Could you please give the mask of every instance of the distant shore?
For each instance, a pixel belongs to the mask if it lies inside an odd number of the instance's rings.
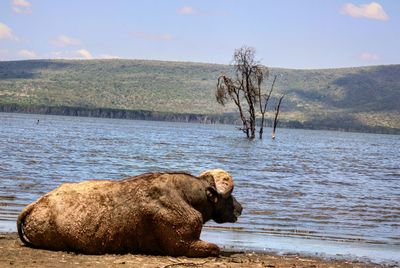
[[[48,115],[75,116],[120,119],[159,121],[194,123],[213,124],[226,124],[239,125],[238,117],[235,113],[223,114],[206,114],[184,113],[173,113],[142,110],[129,110],[109,108],[80,107],[60,106],[48,106],[9,104],[0,104],[0,112],[11,113],[43,114]],[[400,129],[397,128],[365,126],[355,121],[350,117],[346,117],[339,121],[326,118],[317,119],[305,122],[280,120],[278,127],[298,129],[326,130],[369,133],[384,134],[400,134]],[[267,126],[272,125],[268,118],[266,121]]]
[[[282,255],[247,252],[222,252],[220,257],[216,258],[195,258],[159,256],[135,255],[131,254],[121,255],[86,255],[64,252],[59,252],[29,248],[23,245],[16,233],[0,233],[0,267],[107,267],[211,267],[338,267],[393,267],[395,266],[384,265],[348,260],[323,259],[298,255]]]

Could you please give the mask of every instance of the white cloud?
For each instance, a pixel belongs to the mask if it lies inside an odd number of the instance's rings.
[[[81,43],[78,39],[72,38],[64,35],[60,35],[55,38],[51,40],[51,43],[56,46],[60,47],[69,46],[73,46],[80,45]]]
[[[6,39],[17,40],[17,37],[13,35],[12,29],[7,26],[7,25],[0,22],[0,39]]]
[[[131,34],[137,38],[150,41],[169,41],[173,40],[173,36],[169,34],[153,34],[141,32],[135,32]]]
[[[176,11],[180,14],[192,14],[196,13],[193,7],[187,6],[180,8]]]
[[[87,50],[82,48],[82,49],[70,51],[54,51],[50,53],[50,58],[63,59],[92,59],[94,58],[91,53]]]
[[[18,56],[25,58],[32,59],[30,58],[35,58],[37,57],[35,52],[29,50],[23,49],[19,51],[18,52]]]
[[[366,4],[356,5],[349,3],[344,5],[341,10],[341,13],[347,15],[358,18],[363,18],[381,20],[385,21],[389,19],[389,17],[386,13],[383,8],[380,4],[375,2],[371,2],[370,4]]]
[[[78,55],[84,58],[85,59],[93,59],[93,56],[92,55],[88,50],[84,49],[80,49],[76,51]]]
[[[211,17],[209,16],[218,17],[225,17],[232,16],[232,14],[228,12],[207,12],[195,9],[192,7],[188,6],[184,6],[184,7],[177,9],[177,13],[184,15],[189,15],[207,17]]]
[[[25,0],[12,0],[12,4],[13,6],[26,7],[30,7],[32,6],[31,3]]]
[[[32,4],[26,0],[12,0],[11,3],[12,8],[15,13],[20,14],[28,14],[32,13],[32,12],[31,8]]]
[[[375,61],[380,59],[380,56],[376,54],[367,52],[365,52],[360,55],[360,59],[367,61]]]

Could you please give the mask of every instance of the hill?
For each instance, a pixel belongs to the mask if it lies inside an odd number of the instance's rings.
[[[214,94],[217,78],[222,73],[231,73],[231,66],[212,64],[114,59],[112,60],[37,60],[0,62],[0,111],[48,113],[132,118],[197,121],[209,119],[213,122],[233,122],[235,109],[231,104],[223,108],[215,100]],[[400,65],[378,66],[334,69],[302,70],[271,68],[271,75],[278,75],[275,96],[286,93],[282,109],[281,120],[283,126],[322,129],[331,129],[391,133],[400,133]],[[275,98],[270,101],[270,109],[274,104]]]

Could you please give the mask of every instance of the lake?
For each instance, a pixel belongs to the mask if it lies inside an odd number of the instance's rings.
[[[277,140],[270,139],[270,129],[266,129],[263,140],[248,141],[242,133],[230,125],[210,125],[94,118],[0,113],[0,232],[16,231],[15,221],[18,214],[24,206],[64,182],[75,182],[91,179],[118,179],[146,172],[167,171],[185,171],[196,175],[207,169],[222,168],[230,172],[235,180],[234,194],[244,207],[243,213],[237,223],[220,225],[213,222],[207,223],[201,237],[228,249],[237,250],[274,251],[280,253],[291,252],[355,258],[367,258],[373,261],[400,263],[400,136],[308,130],[277,129]]]

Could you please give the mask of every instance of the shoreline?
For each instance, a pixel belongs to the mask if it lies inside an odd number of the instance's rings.
[[[352,260],[357,260],[363,262],[367,262],[383,264],[393,264],[400,265],[400,257],[397,256],[400,251],[400,246],[387,244],[377,243],[370,241],[361,242],[356,240],[351,241],[347,241],[340,239],[336,240],[302,236],[284,235],[242,231],[237,230],[233,233],[221,227],[215,227],[204,226],[200,239],[214,243],[227,250],[263,253],[279,253],[279,255],[288,254],[298,254],[302,256],[317,257],[325,259]]]
[[[17,233],[0,233],[0,267],[67,267],[71,266],[88,267],[135,267],[139,266],[143,267],[339,267],[396,267],[396,264],[380,264],[355,260],[347,260],[335,258],[323,258],[298,254],[287,254],[281,255],[271,252],[222,251],[220,257],[197,258],[159,256],[137,255],[132,254],[120,255],[109,254],[103,255],[87,255],[65,252],[61,252],[29,248],[23,245],[19,239]]]
[[[84,117],[116,119],[155,121],[168,122],[179,122],[190,123],[236,125],[240,125],[238,118],[234,113],[216,114],[181,113],[153,111],[149,110],[133,110],[113,108],[80,107],[68,106],[57,106],[35,105],[28,106],[15,104],[0,104],[0,113],[9,113],[35,115],[50,115],[63,116]],[[347,122],[346,125],[337,125],[337,120],[330,118],[320,118],[302,122],[295,120],[281,120],[279,124],[280,128],[315,130],[321,130],[345,132],[366,133],[377,134],[400,135],[400,129],[396,128],[377,126],[370,126],[357,123],[353,118],[340,118],[340,121]],[[266,119],[266,125],[271,126],[272,122],[270,119]]]

